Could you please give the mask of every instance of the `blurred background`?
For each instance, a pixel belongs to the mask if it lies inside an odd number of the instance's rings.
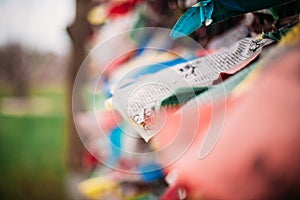
[[[70,50],[72,46],[70,38],[67,32],[67,26],[71,25],[75,16],[75,0],[30,0],[26,1],[14,0],[0,0],[0,7],[0,158],[1,162],[0,167],[1,180],[0,185],[0,199],[65,199],[66,156],[67,148],[66,140],[67,124],[67,72],[70,67]]]

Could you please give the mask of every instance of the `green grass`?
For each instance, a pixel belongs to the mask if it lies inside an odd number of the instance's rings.
[[[7,115],[0,114],[0,171],[1,175],[0,184],[0,199],[65,199],[64,188],[64,181],[65,171],[64,162],[65,128],[64,101],[65,96],[63,92],[51,91],[39,91],[33,93],[29,96],[38,97],[44,97],[51,100],[55,105],[55,111],[48,115],[40,116],[25,115],[21,116]]]

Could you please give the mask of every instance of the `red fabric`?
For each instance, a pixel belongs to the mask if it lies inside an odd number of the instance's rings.
[[[173,185],[175,186],[171,186],[161,198],[163,200],[180,200],[179,194],[179,190],[183,189],[184,188],[179,185]]]
[[[123,15],[134,9],[135,5],[143,1],[141,0],[130,0],[125,2],[119,3],[113,3],[110,8],[108,14],[109,17],[113,17],[119,15]]]
[[[109,65],[105,70],[103,75],[110,76],[112,72],[118,68],[123,64],[124,64],[132,59],[136,53],[137,52],[131,52],[129,53],[128,53],[124,55],[123,55],[116,59],[110,64]]]
[[[91,169],[95,167],[99,162],[97,158],[88,151],[84,151],[82,161],[83,166],[88,169]]]

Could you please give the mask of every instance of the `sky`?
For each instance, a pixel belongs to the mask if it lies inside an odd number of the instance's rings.
[[[68,52],[70,45],[70,40],[66,31],[66,27],[72,23],[75,15],[75,0],[0,0],[0,47],[10,42],[17,42],[28,48],[37,50],[43,52],[51,52],[62,55]]]

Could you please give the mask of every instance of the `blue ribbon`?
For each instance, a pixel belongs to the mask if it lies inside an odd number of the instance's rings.
[[[209,25],[212,21],[213,6],[213,2],[210,0],[205,0],[197,3],[191,7],[182,15],[173,28],[170,34],[171,39],[176,39],[185,36],[189,35],[196,30],[202,26],[202,25],[204,21],[206,25]]]

